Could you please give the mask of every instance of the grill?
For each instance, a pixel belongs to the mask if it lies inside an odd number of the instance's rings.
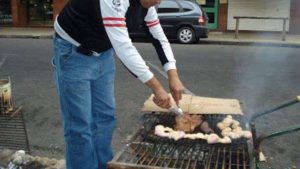
[[[215,144],[211,145],[207,144],[205,140],[198,140],[182,139],[175,141],[168,138],[164,138],[154,135],[154,127],[159,124],[170,127],[174,127],[175,119],[174,115],[170,114],[165,114],[153,113],[151,114],[145,114],[142,119],[142,128],[134,134],[131,140],[120,153],[116,155],[114,159],[109,164],[109,168],[114,169],[122,168],[127,169],[135,168],[144,169],[162,168],[167,169],[171,168],[186,169],[250,169],[250,157],[248,151],[247,139],[239,139],[234,141],[230,144]],[[217,123],[224,119],[226,115],[204,115],[204,118],[215,132],[220,136],[220,130],[215,127]],[[236,116],[233,117],[240,122],[242,127],[243,125],[241,116]],[[194,132],[200,132],[200,128],[196,128]]]
[[[264,167],[267,163],[262,163],[260,158],[262,154],[260,146],[263,141],[272,138],[300,130],[300,125],[289,127],[280,131],[262,135],[257,135],[255,124],[255,119],[272,113],[300,102],[300,96],[296,96],[298,98],[284,102],[270,109],[256,113],[250,118],[249,122],[253,136],[252,140],[241,139],[233,140],[231,144],[215,144],[209,145],[205,140],[197,140],[181,139],[176,141],[166,138],[159,137],[154,134],[154,130],[155,126],[160,124],[169,127],[173,127],[175,123],[175,116],[167,113],[159,113],[145,114],[142,118],[142,128],[134,133],[128,143],[114,158],[108,165],[108,168],[113,169],[172,169],[241,169],[246,169],[253,168],[260,169],[262,164]],[[217,123],[224,119],[226,115],[217,114],[219,115],[202,115],[212,129],[220,136],[220,131],[216,126]],[[241,115],[232,115],[234,119],[239,121],[242,128],[246,127]],[[194,132],[196,133],[201,130],[197,127]]]
[[[0,148],[7,148],[13,150],[23,150],[27,152],[28,153],[30,153],[29,143],[28,141],[25,123],[24,124],[24,119],[22,111],[22,107],[17,108],[14,112],[7,114],[0,113]]]
[[[112,168],[120,168],[120,166],[127,167],[131,166],[137,168],[169,168],[192,169],[223,169],[227,168],[234,169],[246,169],[250,168],[249,163],[249,157],[246,151],[248,149],[242,146],[238,148],[231,147],[211,146],[207,146],[199,144],[187,146],[185,145],[157,144],[159,145],[149,143],[141,142],[134,142],[127,145],[123,154],[119,158],[117,162],[113,162],[111,165]]]
[[[0,79],[0,148],[7,148],[13,150],[24,150],[28,153],[30,153],[29,144],[23,114],[22,106],[16,109],[14,109],[12,102],[11,95],[12,97],[11,87],[11,83],[10,78],[6,79]]]
[[[8,113],[12,111],[13,109],[11,98],[11,84],[10,79],[0,79],[0,113]]]

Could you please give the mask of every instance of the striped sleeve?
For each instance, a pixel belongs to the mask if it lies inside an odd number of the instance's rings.
[[[119,57],[121,61],[126,67],[132,73],[145,84],[148,81],[153,77],[153,73],[149,69],[145,62],[137,50],[133,45],[131,40],[129,37],[128,30],[126,24],[126,20],[125,15],[127,10],[129,6],[129,0],[114,1],[116,0],[100,0],[101,13],[104,26],[113,47],[115,51],[117,56]]]
[[[146,27],[150,36],[152,40],[152,42],[156,50],[160,60],[163,66],[165,71],[167,71],[171,69],[176,69],[176,61],[174,57],[174,55],[169,42],[165,35],[163,30],[160,24],[155,7],[151,7],[150,9],[149,7],[147,14],[145,18]]]

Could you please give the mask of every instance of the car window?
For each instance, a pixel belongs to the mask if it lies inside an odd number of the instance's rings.
[[[184,12],[192,11],[193,9],[193,7],[189,2],[185,1],[179,1],[179,2],[182,7]]]
[[[173,1],[161,1],[160,5],[158,7],[158,13],[173,13],[178,12],[180,11],[179,7],[177,3]]]

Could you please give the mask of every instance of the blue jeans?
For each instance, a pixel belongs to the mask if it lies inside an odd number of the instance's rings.
[[[113,157],[111,146],[111,140],[116,121],[114,114],[115,110],[114,88],[115,66],[112,49],[103,52],[99,57],[93,56],[86,56],[77,52],[75,46],[60,38],[54,37],[54,52],[53,63],[55,71],[56,84],[58,93],[60,100],[60,105],[64,128],[65,150],[67,169],[105,169],[108,161]]]

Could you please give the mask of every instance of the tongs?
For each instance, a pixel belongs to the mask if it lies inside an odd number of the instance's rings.
[[[251,130],[253,137],[253,143],[254,149],[253,156],[254,154],[255,165],[256,169],[260,169],[260,164],[259,166],[261,150],[260,146],[261,144],[264,140],[279,136],[293,132],[300,130],[300,125],[298,125],[284,129],[283,130],[274,132],[270,134],[258,136],[257,135],[255,127],[255,120],[260,117],[265,115],[270,114],[276,111],[290,106],[300,102],[300,96],[297,96],[297,98],[283,103],[271,109],[267,110],[263,112],[255,113],[251,118],[249,122],[250,122]]]
[[[172,106],[169,110],[170,110],[170,112],[175,114],[179,116],[183,116],[184,114],[183,110],[180,108],[176,106]]]

